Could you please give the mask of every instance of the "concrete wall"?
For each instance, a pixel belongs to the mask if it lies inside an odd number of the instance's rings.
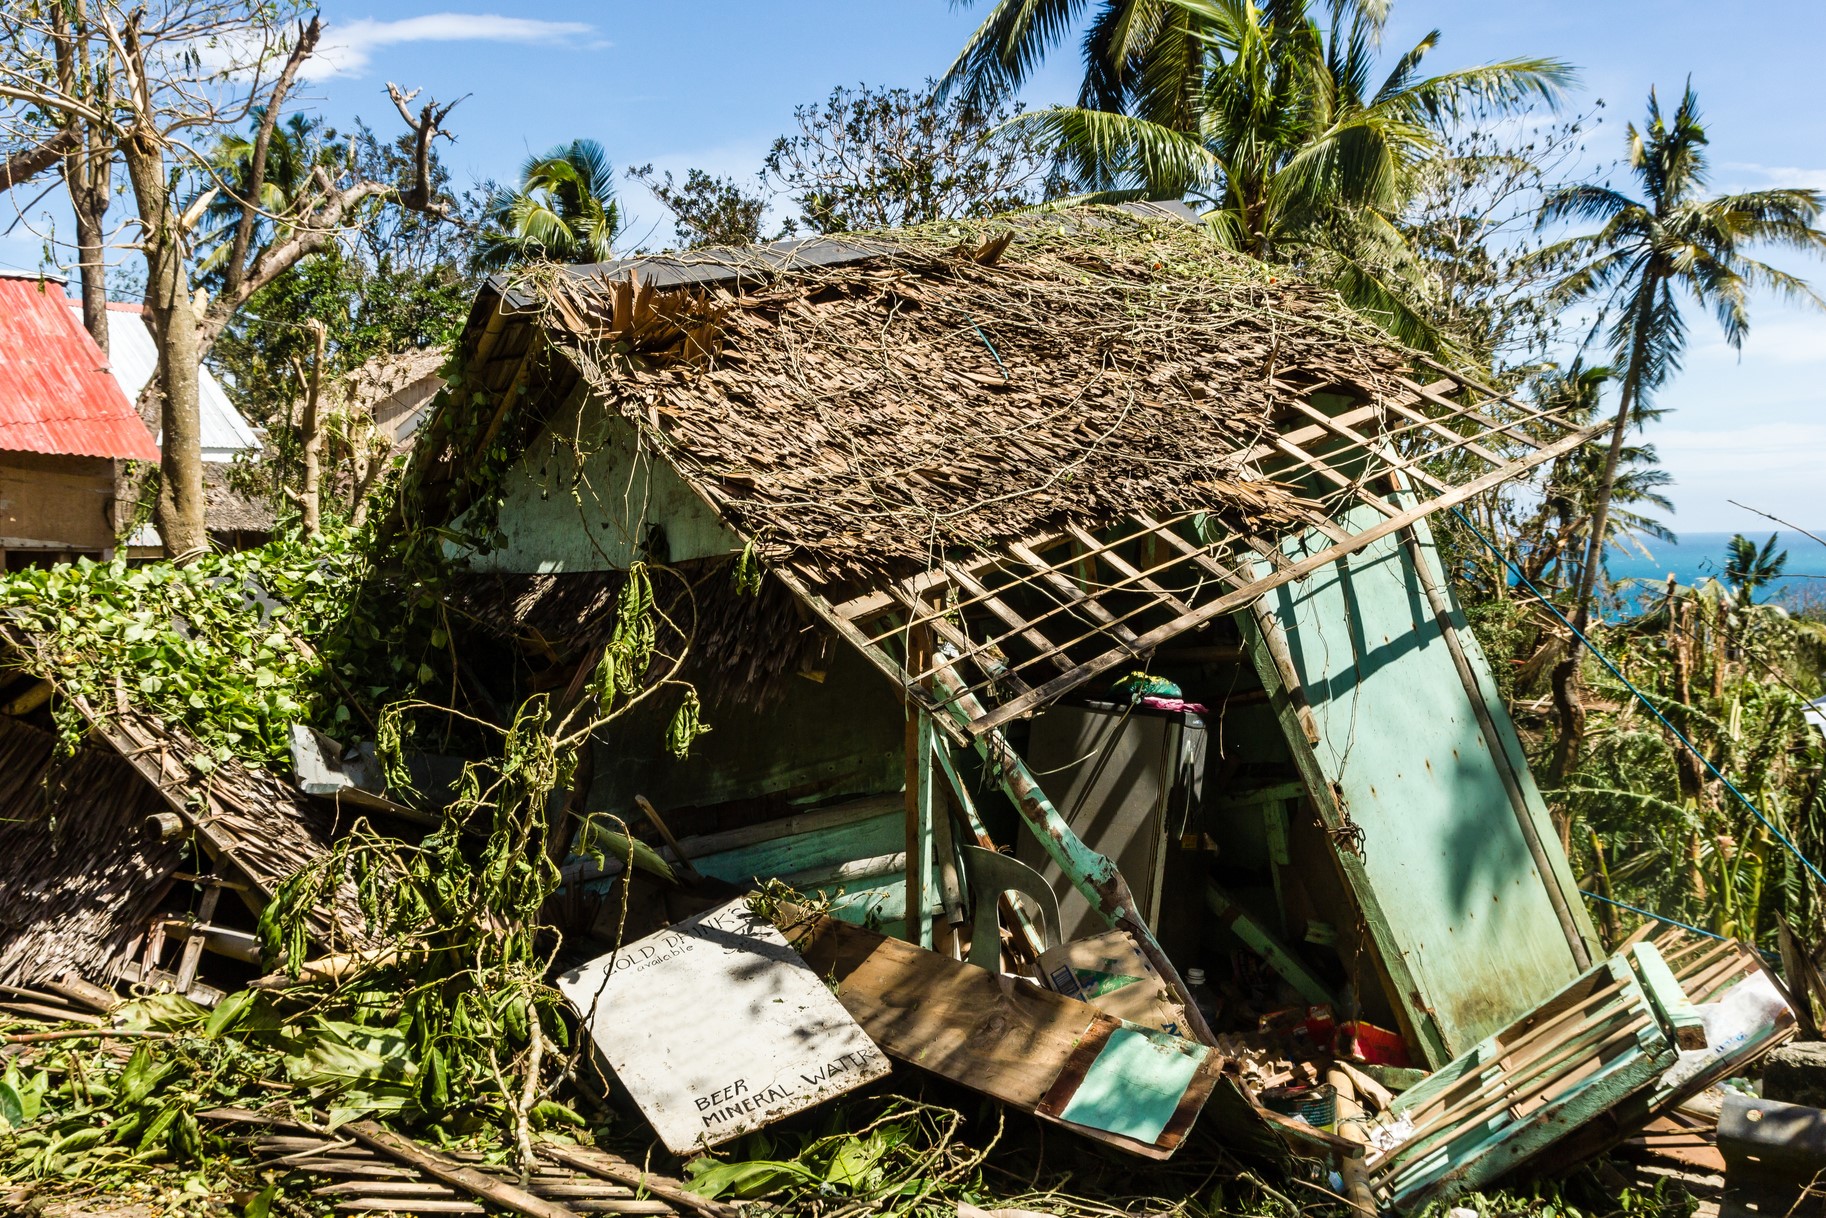
[[[0,451],[0,549],[103,553],[111,551],[115,544],[113,517],[115,489],[113,463],[105,458],[63,456]]]

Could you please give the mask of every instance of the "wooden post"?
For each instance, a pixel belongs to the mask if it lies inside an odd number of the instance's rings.
[[[176,988],[179,993],[188,995],[194,983],[201,956],[220,895],[221,885],[208,883],[200,900],[195,922],[191,929],[182,952],[176,978]]]
[[[934,850],[933,724],[930,716],[914,700],[907,703],[905,770],[905,936],[908,941],[930,950],[934,944],[928,898],[932,885]],[[923,626],[908,627],[908,671],[917,672],[926,668],[931,652],[930,634]]]

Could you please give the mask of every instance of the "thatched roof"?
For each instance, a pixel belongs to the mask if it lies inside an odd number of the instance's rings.
[[[180,724],[168,721],[122,695],[103,708],[60,687],[58,694],[90,725],[89,748],[110,750],[122,764],[117,773],[134,775],[133,786],[177,815],[217,874],[230,881],[249,908],[259,913],[286,879],[323,858],[333,839],[339,812],[308,797],[267,770],[232,761],[224,763]],[[0,623],[0,660],[57,683],[60,670],[44,639],[12,619]],[[314,928],[320,940],[344,943],[363,940],[365,923],[350,893],[339,892],[329,906],[315,911]],[[91,805],[66,794],[60,801],[63,816],[88,815]]]
[[[1146,208],[1086,207],[891,232],[534,270],[484,287],[458,349],[459,389],[444,395],[413,456],[397,522],[449,523],[489,495],[516,453],[534,470],[567,439],[553,423],[570,403],[626,421],[642,455],[664,461],[803,603],[950,728],[986,732],[1306,574],[1585,443],[1597,429],[1566,415],[1536,409],[1400,348],[1330,293],[1223,249],[1202,228]],[[597,494],[623,536],[643,536],[647,506]]]
[[[276,513],[271,501],[250,496],[232,485],[229,465],[207,462],[203,467],[207,529],[218,532],[270,533],[275,525]]]
[[[1290,493],[1264,480],[1241,459],[1289,403],[1326,387],[1365,397],[1390,390],[1407,359],[1328,294],[1219,248],[1198,228],[1104,209],[1024,217],[985,244],[947,224],[874,236],[866,259],[789,267],[697,311],[715,327],[700,358],[687,340],[671,359],[604,357],[589,332],[606,319],[611,339],[640,326],[636,294],[620,308],[626,281],[610,272],[554,279],[546,289],[568,306],[584,373],[608,407],[645,426],[671,460],[745,534],[828,572],[923,569],[935,553],[971,552],[1049,531],[1068,521],[1091,525],[1133,514],[1199,508],[1260,530],[1289,520]]]
[[[54,760],[55,738],[46,730],[0,715],[0,854],[7,862],[0,870],[0,985],[23,986],[75,972],[94,983],[112,984],[114,967],[146,929],[183,860],[182,842],[163,839],[150,818],[166,807],[158,793],[138,779],[125,762],[105,747],[85,746],[65,760]]]

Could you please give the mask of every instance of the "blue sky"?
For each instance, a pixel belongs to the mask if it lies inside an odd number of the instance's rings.
[[[691,4],[393,0],[371,3],[325,0],[327,62],[302,93],[334,122],[359,114],[382,132],[399,129],[383,88],[389,79],[443,99],[469,94],[449,120],[458,140],[442,152],[459,181],[512,177],[525,155],[578,136],[597,138],[620,166],[651,163],[750,176],[797,104],[812,102],[842,83],[913,85],[943,70],[990,0],[959,8],[945,0],[704,0]],[[1584,86],[1572,104],[1606,101],[1605,120],[1592,136],[1593,163],[1619,154],[1624,123],[1640,113],[1650,84],[1675,93],[1691,71],[1711,132],[1715,187],[1737,189],[1780,184],[1826,188],[1826,107],[1820,104],[1819,64],[1826,59],[1826,28],[1817,1],[1777,0],[1740,8],[1688,0],[1396,0],[1387,43],[1404,47],[1435,27],[1444,37],[1430,64],[1448,67],[1525,54],[1558,56],[1580,67]],[[1726,503],[1732,497],[1818,530],[1826,519],[1826,315],[1759,300],[1742,359],[1724,347],[1711,320],[1694,312],[1688,371],[1662,397],[1674,410],[1650,434],[1675,478],[1676,530],[1752,530],[1767,523]],[[1030,105],[1070,99],[1077,85],[1073,47],[1057,51],[1025,96]],[[635,240],[664,241],[665,219],[641,187],[628,183],[623,191]],[[0,240],[0,264],[36,266],[41,242],[19,232]],[[1792,266],[1826,286],[1826,263]]]

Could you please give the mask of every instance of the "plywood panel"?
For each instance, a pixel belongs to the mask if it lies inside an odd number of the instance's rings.
[[[112,462],[96,458],[39,456],[34,454],[8,453],[0,461],[0,548],[48,548],[99,551],[115,546],[113,523],[114,483]]]
[[[582,1014],[600,1051],[667,1147],[679,1154],[721,1143],[887,1074],[888,1060],[774,926],[750,912],[744,900],[735,900],[593,961],[559,978],[559,987]]]

